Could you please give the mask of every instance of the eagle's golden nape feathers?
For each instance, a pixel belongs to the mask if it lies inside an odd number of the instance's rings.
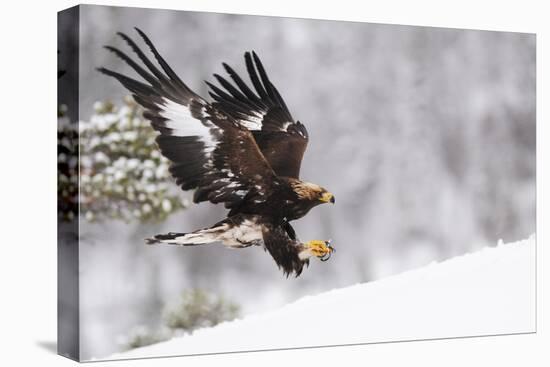
[[[318,201],[322,203],[335,203],[335,199],[334,195],[322,187],[316,184],[308,182],[297,180],[291,180],[291,186],[293,190],[301,200],[314,201]]]

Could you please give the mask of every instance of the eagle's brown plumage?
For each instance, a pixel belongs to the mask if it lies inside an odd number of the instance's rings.
[[[308,133],[304,125],[293,119],[284,101],[269,79],[259,58],[255,53],[245,52],[245,59],[246,67],[257,94],[255,94],[229,65],[222,63],[225,69],[238,88],[234,86],[218,74],[214,74],[215,79],[228,91],[224,91],[212,84],[207,82],[211,89],[210,95],[215,99],[213,106],[221,109],[246,126],[251,127],[254,137],[262,153],[277,175],[286,177],[299,178],[300,166],[308,141]]]
[[[146,83],[105,68],[98,68],[100,72],[115,78],[131,91],[136,101],[144,107],[144,117],[151,121],[152,127],[160,133],[156,140],[162,154],[171,161],[170,172],[182,190],[195,189],[194,202],[224,203],[230,210],[227,219],[207,229],[185,234],[157,235],[148,242],[163,242],[189,245],[220,241],[231,247],[243,247],[260,244],[266,248],[286,273],[294,272],[298,275],[309,256],[323,256],[323,251],[330,252],[328,247],[317,252],[298,241],[288,221],[303,217],[312,207],[325,202],[334,202],[334,197],[320,186],[299,180],[300,164],[309,139],[305,125],[293,119],[284,101],[269,79],[259,58],[254,52],[245,54],[245,62],[254,92],[227,63],[223,65],[234,84],[214,73],[221,88],[207,82],[213,102],[209,103],[186,86],[161,56],[149,38],[140,30],[135,28],[154,56],[160,68],[154,65],[132,39],[122,33],[118,33],[126,42],[145,66],[146,70],[118,48],[104,46],[126,62]]]

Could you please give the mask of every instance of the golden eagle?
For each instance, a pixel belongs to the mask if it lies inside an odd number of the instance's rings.
[[[149,244],[162,243],[190,246],[218,242],[233,248],[242,248],[257,245],[264,247],[287,276],[293,272],[299,277],[305,264],[309,264],[309,258],[315,256],[325,261],[333,251],[329,241],[316,240],[303,243],[299,241],[289,221],[303,217],[313,207],[322,203],[335,203],[335,197],[322,187],[299,179],[301,161],[308,142],[308,134],[304,124],[294,120],[281,96],[268,77],[256,52],[246,52],[244,56],[246,67],[255,92],[226,63],[222,64],[234,84],[214,73],[221,88],[207,82],[213,102],[209,103],[191,90],[176,74],[159,53],[148,37],[139,29],[135,28],[151,51],[162,71],[151,61],[132,39],[122,33],[118,33],[142,62],[146,69],[120,50],[110,46],[104,46],[132,67],[146,83],[138,81],[117,72],[101,67],[98,71],[115,78],[132,93],[135,100],[145,108],[143,115],[159,133],[156,140],[162,154],[171,161],[170,172],[182,190],[195,189],[193,202],[223,203],[230,210],[226,219],[210,227],[192,232],[160,234],[146,240]]]

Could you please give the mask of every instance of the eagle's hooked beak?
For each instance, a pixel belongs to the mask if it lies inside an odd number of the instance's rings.
[[[333,204],[335,203],[335,198],[333,194],[329,192],[324,192],[319,200],[324,203],[329,203],[329,202]]]

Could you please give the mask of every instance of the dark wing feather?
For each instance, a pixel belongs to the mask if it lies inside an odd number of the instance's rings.
[[[224,63],[224,68],[235,84],[234,85],[219,75],[213,74],[222,88],[207,82],[211,90],[210,94],[215,101],[213,105],[232,117],[252,132],[261,151],[266,159],[277,175],[298,178],[302,159],[308,142],[308,134],[305,126],[298,121],[295,122],[279,92],[271,82],[258,56],[254,53],[245,52],[245,59],[246,67],[255,93],[230,66]]]
[[[186,86],[161,56],[147,36],[140,30],[136,29],[151,51],[163,71],[158,69],[141,50],[136,43],[123,33],[118,33],[129,45],[145,66],[145,69],[119,49],[109,46],[105,47],[122,59],[140,75],[147,83],[140,82],[127,76],[105,68],[98,68],[99,71],[116,79],[132,93],[136,101],[145,108],[144,117],[151,121],[152,127],[160,133],[156,140],[163,155],[171,161],[170,171],[177,183],[184,190],[195,189],[194,202],[208,201],[215,203],[225,202],[226,207],[231,208],[239,205],[245,196],[251,192],[258,194],[257,187],[268,189],[275,178],[275,174],[261,153],[251,132],[243,127],[232,117],[210,105]]]
[[[300,261],[299,254],[302,244],[295,238],[289,237],[289,233],[295,236],[295,232],[288,222],[283,226],[277,226],[271,223],[264,223],[263,235],[264,245],[266,249],[274,259],[279,268],[282,268],[283,272],[288,276],[294,272],[297,278],[302,272],[304,264],[309,265],[309,260]]]

